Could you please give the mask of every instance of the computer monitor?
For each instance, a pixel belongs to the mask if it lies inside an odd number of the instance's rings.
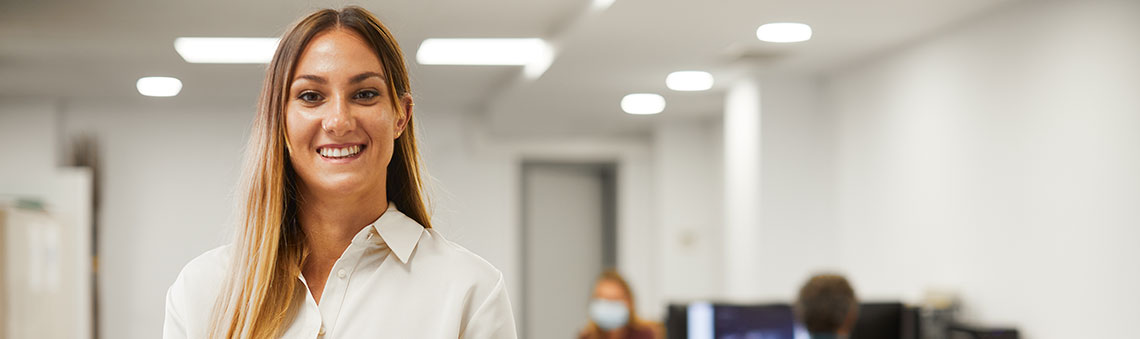
[[[687,339],[688,327],[688,304],[668,304],[664,327],[665,326],[666,331],[666,339]]]
[[[796,322],[791,305],[785,304],[738,305],[731,304],[693,303],[669,305],[665,324],[669,339],[801,339],[809,337],[807,331]],[[917,339],[918,314],[916,309],[906,307],[900,303],[862,303],[860,307],[860,315],[849,338],[853,339]]]
[[[855,325],[850,335],[850,339],[903,339],[903,323],[905,307],[900,303],[861,303],[859,307],[859,314]]]
[[[948,334],[950,339],[1020,339],[1019,330],[1011,328],[988,328],[973,326],[962,324],[955,324],[948,327]]]
[[[792,308],[788,305],[720,305],[714,307],[714,333],[716,339],[794,339],[794,326],[795,322]]]
[[[682,310],[678,308],[670,308],[669,322],[666,326],[672,330],[684,329],[684,335],[669,334],[669,338],[706,339],[799,339],[807,337],[807,333],[796,325],[791,306],[786,304],[742,305],[694,303]],[[683,314],[685,325],[677,324],[675,320]]]

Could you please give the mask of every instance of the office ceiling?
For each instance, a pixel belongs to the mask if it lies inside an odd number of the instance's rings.
[[[779,73],[812,74],[839,69],[980,15],[1015,0],[871,0],[849,1],[825,0],[617,0],[606,11],[590,11],[591,0],[401,0],[352,2],[253,0],[145,1],[139,0],[0,0],[0,97],[36,97],[78,102],[94,100],[166,102],[172,105],[204,103],[253,106],[263,74],[264,65],[186,64],[173,49],[173,39],[180,36],[277,36],[291,22],[316,8],[359,4],[375,12],[399,38],[411,70],[418,114],[468,115],[486,123],[498,135],[612,135],[647,132],[655,122],[680,117],[719,115],[727,84],[748,70]],[[524,80],[519,66],[428,66],[415,63],[415,52],[422,40],[431,37],[540,37],[550,39],[559,47],[553,66],[538,80]],[[815,31],[812,41],[792,44],[763,43],[755,39],[755,29],[763,23],[786,21],[809,23]],[[717,77],[713,90],[704,92],[675,92],[665,88],[664,77],[675,70],[707,70]],[[169,75],[183,79],[183,92],[176,98],[143,98],[134,90],[135,79],[151,75]],[[635,92],[655,92],[664,95],[668,103],[664,113],[653,116],[633,116],[622,113],[619,103],[623,95]]]

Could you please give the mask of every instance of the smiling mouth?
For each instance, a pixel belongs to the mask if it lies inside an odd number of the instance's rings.
[[[328,147],[323,147],[318,149],[317,151],[322,157],[330,159],[344,159],[357,157],[366,147],[366,145],[354,145],[340,148]]]

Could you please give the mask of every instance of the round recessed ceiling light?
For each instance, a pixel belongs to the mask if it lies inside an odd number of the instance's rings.
[[[669,74],[666,79],[666,84],[668,88],[677,91],[703,91],[711,89],[714,83],[714,78],[710,73],[702,71],[677,71]]]
[[[759,40],[769,42],[783,43],[800,42],[809,40],[812,36],[812,30],[810,26],[800,23],[771,23],[760,26],[757,30],[756,35]]]
[[[665,100],[661,95],[650,93],[635,93],[627,95],[621,100],[621,107],[626,113],[638,115],[656,114],[662,112],[665,107]]]
[[[179,79],[171,77],[143,77],[137,80],[136,86],[139,93],[145,96],[158,97],[169,97],[176,96],[182,88],[182,84]]]

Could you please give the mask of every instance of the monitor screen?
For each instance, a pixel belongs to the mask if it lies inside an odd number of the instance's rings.
[[[705,339],[801,339],[808,338],[807,332],[795,321],[792,306],[785,304],[738,305],[701,303],[694,303],[686,305],[671,305],[668,323],[670,338]],[[905,328],[904,319],[908,311],[904,304],[897,303],[862,303],[855,327],[850,335],[850,339],[911,339],[917,337],[911,333],[904,333]],[[911,332],[917,332],[917,328],[911,328]],[[917,314],[910,315],[917,319]],[[918,324],[909,324],[913,327]]]
[[[783,305],[740,306],[733,305],[714,306],[714,333],[717,339],[794,339],[794,317],[790,306]]]
[[[687,338],[692,339],[796,339],[807,338],[807,333],[796,325],[791,306],[784,304],[754,305],[726,305],[702,303],[690,304],[687,310]]]

